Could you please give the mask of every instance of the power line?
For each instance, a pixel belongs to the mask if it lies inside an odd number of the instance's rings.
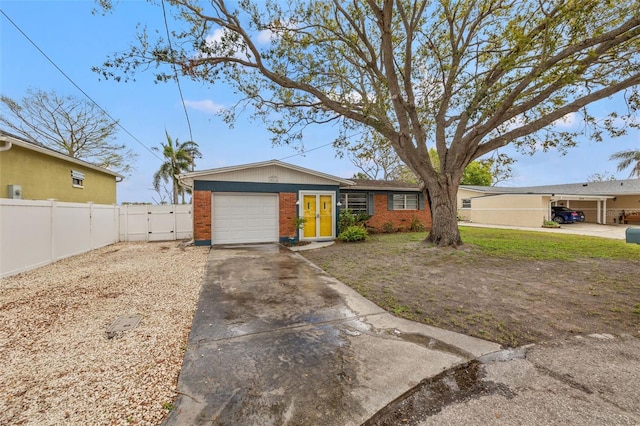
[[[31,39],[1,8],[0,12],[46,59],[75,87],[88,99],[128,135],[155,157],[161,161],[164,161],[160,157],[125,128],[119,121],[114,118],[78,85]]]
[[[298,156],[303,155],[307,154],[306,153],[314,151],[325,147],[331,145],[333,145],[333,142],[329,142],[331,143],[324,144],[308,150],[304,150],[295,154],[294,154],[281,158],[280,161]],[[359,132],[352,135],[346,136],[346,138],[351,138],[362,135],[363,134],[367,132],[365,131],[361,131],[363,132]]]
[[[280,161],[298,156],[306,154],[306,153],[314,151],[330,145],[333,145],[333,142],[332,142],[325,144],[308,150],[304,150],[304,151],[281,158]]]
[[[179,78],[175,64],[172,61],[172,66],[177,85],[184,111],[189,131],[190,137],[190,141],[193,142],[193,138],[191,125],[187,110],[184,99]],[[164,0],[161,1],[164,20],[165,30],[166,28],[167,39],[170,51],[173,52],[170,33],[168,26]]]

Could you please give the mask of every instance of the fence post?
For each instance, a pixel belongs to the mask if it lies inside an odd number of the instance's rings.
[[[92,251],[95,248],[94,245],[94,214],[94,207],[93,202],[88,202],[89,206],[89,210],[88,208],[89,214],[89,246]]]
[[[173,212],[173,239],[175,240],[179,239],[177,238],[178,228],[178,206],[180,205],[174,205]]]
[[[55,199],[49,199],[50,205],[49,209],[50,213],[50,233],[49,237],[50,243],[50,262],[56,262],[55,244],[56,234],[55,236],[56,223],[57,207]]]
[[[113,204],[113,209],[114,231],[114,242],[120,242],[120,211],[121,207],[116,204]]]

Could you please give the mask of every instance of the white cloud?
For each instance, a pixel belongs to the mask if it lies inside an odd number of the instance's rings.
[[[256,41],[260,44],[269,44],[276,36],[272,31],[268,30],[264,30],[259,32],[256,38]]]
[[[553,122],[553,125],[557,127],[566,128],[573,128],[577,121],[576,113],[572,112],[557,120]]]
[[[197,101],[185,100],[184,105],[188,108],[204,112],[215,114],[219,112],[224,109],[224,105],[217,104],[211,100],[205,100]]]

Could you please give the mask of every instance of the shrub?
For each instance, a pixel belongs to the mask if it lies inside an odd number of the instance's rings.
[[[340,234],[349,227],[354,226],[359,226],[363,224],[367,220],[371,217],[364,213],[355,213],[350,209],[344,209],[340,211],[338,223],[338,230]]]
[[[414,232],[424,232],[426,229],[425,225],[421,223],[419,219],[418,218],[414,216],[412,219],[409,229]]]
[[[393,224],[391,221],[387,221],[389,222],[384,223],[382,227],[382,232],[385,233],[391,233],[395,232],[395,229]]]
[[[350,242],[363,241],[368,238],[368,234],[366,229],[362,226],[354,225],[355,226],[350,226],[345,229],[339,234],[338,239],[344,242]]]

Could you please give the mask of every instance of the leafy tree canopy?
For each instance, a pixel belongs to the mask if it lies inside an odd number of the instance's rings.
[[[173,79],[172,64],[193,80],[214,83],[225,80],[245,97],[236,107],[252,106],[256,116],[268,122],[277,142],[298,143],[306,126],[313,123],[332,123],[341,130],[335,145],[343,145],[354,131],[370,130],[387,139],[404,164],[424,183],[434,223],[426,240],[441,245],[461,244],[456,219],[456,191],[467,164],[511,143],[526,151],[555,147],[562,150],[575,145],[576,134],[552,125],[570,113],[580,113],[595,139],[623,134],[627,125],[633,125],[639,102],[640,74],[640,0],[438,0],[338,0],[310,1],[299,0],[231,3],[223,0],[167,0],[185,27],[174,30],[173,50],[158,33],[143,32],[129,51],[112,57],[96,70],[106,78],[129,79],[137,70],[155,67],[158,82]],[[627,107],[601,120],[591,115],[588,106],[624,90]],[[437,150],[441,165],[437,169],[429,158],[429,148]],[[233,109],[226,116],[233,121]]]

